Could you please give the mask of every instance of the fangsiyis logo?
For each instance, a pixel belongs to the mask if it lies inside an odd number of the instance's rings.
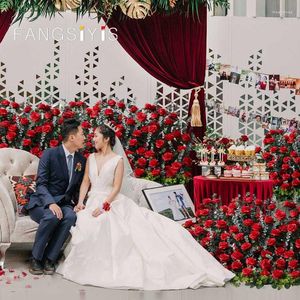
[[[99,27],[92,28],[82,25],[76,28],[74,27],[70,27],[40,28],[42,27],[34,28],[30,27],[26,29],[20,28],[14,28],[13,33],[13,40],[36,41],[44,41],[55,40],[60,41],[64,40],[71,41],[78,41],[82,42],[89,41],[99,41],[103,42],[108,41],[116,41],[118,38],[117,32],[117,28],[113,27],[109,27],[105,24],[106,25],[99,25]]]

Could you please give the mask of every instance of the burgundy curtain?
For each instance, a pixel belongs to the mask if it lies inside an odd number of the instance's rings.
[[[199,6],[199,17],[195,16],[188,17],[184,14],[175,13],[170,15],[155,14],[142,20],[136,20],[124,17],[120,9],[115,12],[106,25],[117,28],[118,41],[131,57],[145,69],[149,73],[154,77],[166,84],[173,87],[183,89],[190,89],[204,85],[205,76],[206,58],[207,6]],[[203,127],[198,127],[193,130],[200,138],[204,135],[206,124],[204,97],[204,91],[202,90],[198,97],[200,104]],[[194,98],[194,91],[191,96],[190,109]]]
[[[14,11],[10,10],[9,11],[0,13],[0,43],[1,43],[5,35],[11,24],[13,20],[14,15]]]

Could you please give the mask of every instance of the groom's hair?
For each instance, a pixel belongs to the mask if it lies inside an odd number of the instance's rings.
[[[77,133],[79,129],[78,127],[81,125],[79,121],[73,118],[69,119],[66,119],[63,124],[61,131],[61,136],[62,134],[63,141],[67,141],[69,136],[72,134],[76,134]]]

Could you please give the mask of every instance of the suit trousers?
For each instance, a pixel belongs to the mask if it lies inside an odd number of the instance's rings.
[[[68,237],[69,233],[71,227],[75,225],[76,221],[76,214],[73,209],[72,205],[60,205],[64,217],[60,220],[56,217],[50,209],[42,207],[37,206],[29,210],[29,214],[32,219],[39,224],[34,243],[32,251],[32,255],[34,259],[41,261],[47,258],[53,262],[56,261],[62,248],[64,243]]]

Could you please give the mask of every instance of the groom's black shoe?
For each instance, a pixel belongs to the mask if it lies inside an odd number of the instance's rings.
[[[43,273],[43,267],[40,261],[36,260],[37,259],[32,258],[29,270],[30,273],[34,275],[42,275]]]
[[[53,275],[55,271],[55,263],[51,261],[48,259],[46,259],[44,266],[44,274],[47,275]]]

